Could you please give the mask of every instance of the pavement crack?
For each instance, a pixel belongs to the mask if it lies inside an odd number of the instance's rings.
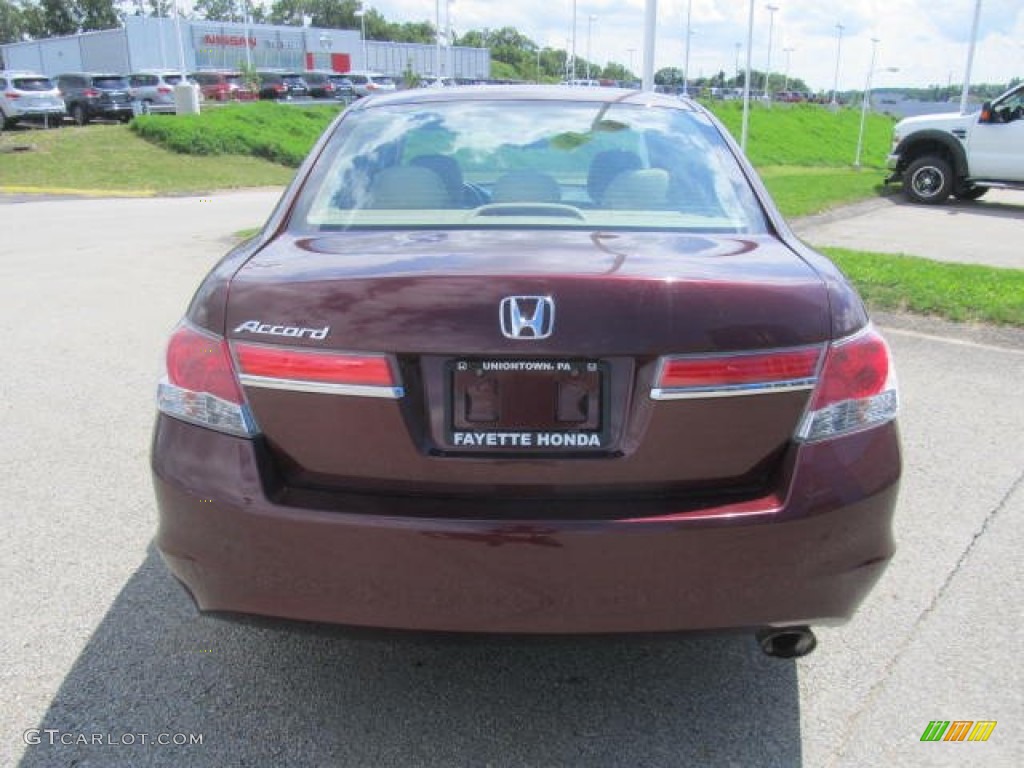
[[[923,624],[934,612],[951,587],[954,580],[963,567],[981,539],[990,528],[997,515],[1005,509],[1014,495],[1024,487],[1024,471],[1022,471],[1010,485],[1008,489],[986,515],[981,525],[961,553],[956,562],[929,603],[920,613],[893,655],[885,665],[881,674],[872,686],[861,704],[847,721],[842,740],[826,765],[835,766],[845,752],[852,736],[863,714],[871,708],[915,637]]]

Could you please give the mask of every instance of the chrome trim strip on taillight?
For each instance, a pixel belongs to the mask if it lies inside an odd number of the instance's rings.
[[[342,395],[380,398],[399,399],[404,396],[404,387],[389,387],[369,385],[358,385],[265,377],[246,374],[241,374],[237,377],[243,386],[257,387],[271,389],[319,394]]]
[[[738,385],[708,387],[676,388],[663,389],[659,388],[652,388],[650,395],[652,400],[670,400],[727,397],[777,393],[807,390],[812,390],[816,384],[817,378],[805,378],[792,380]]]

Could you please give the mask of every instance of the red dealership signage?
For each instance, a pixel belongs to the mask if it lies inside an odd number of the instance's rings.
[[[257,43],[256,39],[252,37],[247,38],[243,36],[216,34],[205,34],[202,41],[207,45],[227,47],[243,47],[247,46],[251,48],[255,47]]]

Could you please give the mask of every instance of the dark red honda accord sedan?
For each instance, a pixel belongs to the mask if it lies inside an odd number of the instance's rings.
[[[319,141],[259,235],[230,252],[205,278],[169,343],[152,450],[161,555],[202,609],[374,627],[494,633],[609,633],[750,627],[770,654],[799,655],[814,647],[809,625],[848,620],[880,575],[893,551],[891,521],[900,473],[896,383],[890,353],[851,286],[832,263],[794,238],[740,151],[712,116],[695,103],[643,92],[601,88],[475,87],[419,90],[366,100],[345,111]]]

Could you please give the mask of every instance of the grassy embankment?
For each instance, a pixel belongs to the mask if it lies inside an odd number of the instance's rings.
[[[136,119],[131,126],[99,125],[55,131],[19,131],[0,135],[0,188],[73,189],[133,193],[197,192],[214,189],[282,184],[338,110],[328,106],[301,108],[260,102],[205,110],[201,115],[184,117],[148,116]],[[879,166],[888,144],[891,122],[880,115],[869,118],[864,151],[864,170],[851,169],[860,115],[854,109],[833,113],[821,107],[792,105],[756,106],[751,113],[748,152],[785,215],[798,216],[875,194],[884,173]],[[711,105],[728,128],[738,137],[741,111],[738,104],[718,102]],[[30,152],[1,152],[16,146],[29,146]]]

